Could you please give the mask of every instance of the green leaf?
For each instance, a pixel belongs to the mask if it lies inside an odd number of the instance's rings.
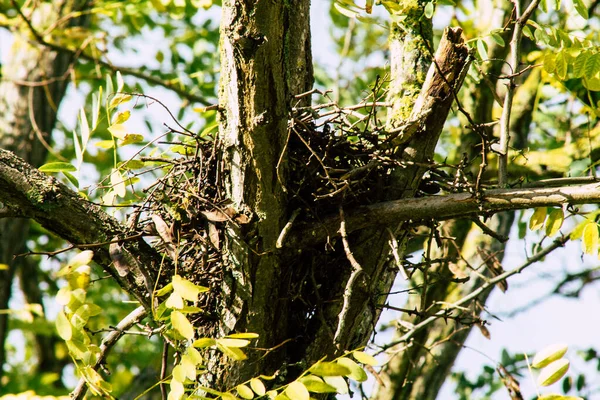
[[[584,0],[573,0],[573,4],[575,9],[581,17],[582,17],[587,20],[589,19],[588,9],[587,8],[583,1]]]
[[[584,76],[588,79],[590,79],[594,77],[600,70],[600,53],[595,53],[597,54],[590,55],[587,59],[585,63],[584,70]]]
[[[573,66],[573,77],[576,78],[580,78],[584,76],[585,70],[584,68],[587,61],[591,54],[589,51],[581,51],[577,56],[574,61]]]
[[[334,3],[334,7],[343,15],[349,18],[355,18],[358,14],[358,12],[352,10],[345,5],[347,4],[341,4],[340,2],[336,1]]]
[[[326,383],[320,378],[314,375],[306,375],[298,380],[306,387],[309,392],[318,393],[335,393],[337,392],[336,388]]]
[[[433,17],[434,11],[434,3],[432,2],[428,2],[425,6],[424,11],[424,15],[427,19],[431,19]]]
[[[355,351],[353,352],[352,353],[353,357],[359,362],[363,364],[372,366],[376,366],[379,364],[378,362],[373,356],[362,351]]]
[[[51,162],[43,165],[39,167],[39,170],[43,172],[57,172],[68,171],[70,172],[77,171],[76,167],[69,163],[63,162]]]
[[[120,142],[120,146],[126,146],[124,145],[134,144],[142,142],[144,138],[143,135],[139,134],[126,134],[121,143]]]
[[[564,80],[566,77],[568,69],[567,60],[564,52],[562,51],[558,53],[556,57],[555,62],[556,73],[559,79]]]
[[[600,77],[596,76],[589,79],[584,78],[583,83],[585,88],[591,91],[600,91]]]
[[[581,397],[573,396],[567,396],[554,393],[550,393],[548,394],[544,394],[538,397],[537,400],[585,400]]]
[[[480,57],[484,61],[488,59],[487,46],[487,45],[483,39],[479,38],[478,40],[477,38],[476,45],[477,51]]]
[[[155,292],[155,294],[157,297],[161,297],[165,295],[173,290],[173,286],[172,283],[169,283],[159,290]]]
[[[107,108],[112,109],[122,104],[129,102],[132,98],[132,96],[128,94],[124,94],[120,93],[119,94],[115,94],[115,95],[110,102],[109,107]]]
[[[345,357],[337,359],[337,363],[346,367],[350,370],[350,373],[345,375],[348,377],[358,382],[365,382],[368,378],[366,373],[361,366],[360,367],[357,363],[350,359]]]
[[[492,33],[491,36],[494,41],[500,46],[503,47],[505,46],[505,42],[501,35],[498,33]]]
[[[591,221],[584,227],[582,238],[583,251],[587,254],[598,254],[598,241],[599,237],[598,226],[595,222]]]
[[[250,380],[250,386],[255,393],[259,396],[264,396],[266,393],[266,389],[263,383],[260,379],[256,378],[254,378]]]
[[[319,362],[313,366],[308,370],[316,375],[321,376],[345,376],[351,373],[350,369],[340,364],[332,362]]]
[[[550,237],[554,236],[559,230],[562,226],[564,219],[564,215],[562,207],[557,209],[553,209],[551,213],[550,213],[546,222],[546,236]]]
[[[228,392],[221,394],[221,398],[225,400],[238,400],[237,397],[232,394]]]
[[[546,207],[539,207],[541,208],[536,208],[529,222],[529,226],[530,230],[534,231],[542,228],[543,225],[547,214],[547,210]]]
[[[79,120],[80,118],[81,131],[82,143],[81,143],[83,151],[87,146],[87,145],[90,135],[90,127],[83,107],[81,107],[80,111],[80,115]]]
[[[69,181],[70,182],[77,188],[79,188],[79,182],[77,178],[73,175],[70,173],[66,171],[62,171],[62,172]]]
[[[236,387],[239,396],[245,399],[253,399],[254,397],[254,392],[247,386],[243,384],[241,384]]]
[[[289,384],[284,393],[292,400],[310,400],[310,395],[306,387],[302,383],[298,381],[294,381]]]
[[[55,323],[58,333],[61,338],[66,341],[70,340],[72,337],[72,327],[63,310],[58,312]]]
[[[548,346],[536,353],[532,361],[531,366],[534,368],[542,368],[557,360],[562,358],[568,350],[568,345],[561,343],[558,343]]]
[[[185,315],[178,311],[173,311],[171,314],[171,321],[173,328],[179,332],[183,337],[189,340],[194,337],[194,329],[192,325],[189,320],[185,316]]]
[[[175,292],[173,292],[168,298],[165,303],[166,307],[173,309],[181,310],[185,305],[183,299],[179,293]]]
[[[90,129],[95,130],[98,124],[99,120],[100,107],[101,103],[102,93],[102,85],[101,87],[100,85],[98,94],[94,93],[92,95],[92,125]]]
[[[118,71],[116,72],[117,88],[117,92],[121,92],[124,86],[124,82],[121,74],[120,71]]]

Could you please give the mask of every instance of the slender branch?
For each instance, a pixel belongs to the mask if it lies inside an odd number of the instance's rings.
[[[510,140],[510,120],[514,96],[516,87],[515,80],[519,73],[520,50],[523,31],[523,27],[526,23],[528,18],[538,6],[540,0],[533,0],[523,14],[521,14],[521,0],[513,0],[516,17],[512,39],[509,46],[511,50],[508,64],[511,70],[508,80],[507,90],[505,95],[503,109],[500,121],[500,139],[498,151],[498,181],[500,187],[505,187],[508,183],[508,152]]]
[[[553,243],[545,248],[518,267],[490,279],[468,295],[457,301],[448,305],[446,309],[443,309],[414,326],[411,330],[401,337],[385,347],[390,348],[400,343],[407,341],[419,331],[428,325],[440,318],[447,316],[448,309],[460,307],[474,299],[488,289],[514,275],[520,273],[525,269],[543,258],[556,249],[563,246],[569,240],[570,234],[556,239]]]
[[[363,271],[362,267],[355,258],[351,251],[347,236],[343,209],[340,205],[339,209],[340,221],[340,226],[339,230],[342,240],[344,249],[346,256],[352,267],[352,271],[346,285],[343,296],[343,304],[342,309],[339,314],[339,319],[337,329],[334,336],[334,343],[341,344],[341,338],[346,336],[345,328],[347,316],[350,306],[350,302],[352,295],[355,281]]]
[[[118,71],[122,74],[129,75],[144,80],[149,83],[161,86],[174,92],[180,96],[190,101],[199,103],[208,106],[212,104],[204,97],[192,94],[187,90],[171,83],[165,81],[151,74],[145,73],[137,69],[133,68],[115,66],[109,62],[94,57],[84,52],[72,50],[68,48],[46,41],[38,31],[34,28],[29,19],[23,13],[16,0],[11,0],[12,4],[21,18],[25,23],[32,34],[36,42],[52,50],[59,52],[68,54],[76,58],[80,58],[100,65],[110,70],[114,73]]]
[[[96,362],[93,367],[95,371],[103,364],[109,352],[119,339],[124,336],[125,331],[142,320],[147,314],[146,309],[142,306],[140,306],[127,315],[124,319],[120,321],[115,330],[106,335],[100,346],[100,354]],[[87,385],[85,379],[81,378],[79,381],[77,386],[71,394],[71,400],[79,400],[83,399],[87,390]]]

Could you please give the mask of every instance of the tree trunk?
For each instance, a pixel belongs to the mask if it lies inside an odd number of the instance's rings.
[[[44,163],[51,141],[51,134],[56,121],[57,109],[63,97],[68,81],[68,69],[72,60],[71,56],[57,53],[30,43],[23,37],[15,34],[15,42],[7,61],[3,66],[3,74],[0,83],[0,109],[4,110],[0,117],[0,148],[11,151],[35,167]],[[7,309],[11,294],[13,279],[20,260],[13,258],[14,254],[22,250],[28,233],[29,223],[26,219],[2,218],[0,222],[0,263],[7,264],[9,269],[0,270],[0,309]],[[45,24],[54,21],[74,8],[80,9],[87,2],[79,1],[58,1],[28,10],[24,9],[24,14],[29,17],[35,15],[35,20]],[[5,342],[8,332],[9,315],[0,314],[0,379],[6,358]],[[84,24],[83,18],[71,20],[71,24]]]

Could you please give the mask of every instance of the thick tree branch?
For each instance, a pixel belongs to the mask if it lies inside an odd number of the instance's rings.
[[[469,193],[462,193],[429,197],[404,199],[379,203],[358,208],[346,214],[346,230],[350,232],[373,226],[389,226],[404,221],[434,220],[441,221],[475,215],[482,215],[504,211],[541,207],[600,203],[600,182],[576,186],[568,186],[548,188],[506,189],[494,189],[485,191],[480,201]],[[329,236],[339,236],[338,228],[340,224],[340,216],[336,214],[325,219],[318,225],[299,224],[289,235],[287,247],[303,247],[323,241]]]
[[[19,210],[23,215],[35,220],[48,230],[75,245],[108,242],[114,237],[126,237],[125,228],[114,218],[105,213],[100,207],[87,201],[63,184],[34,168],[9,151],[0,149],[0,201],[8,207]],[[124,277],[120,277],[112,266],[107,246],[94,250],[94,260],[116,279],[123,288],[131,294],[145,306],[149,305],[149,297],[141,271],[136,270]],[[154,279],[161,259],[159,255],[143,241],[141,240],[135,243],[128,242],[127,249],[134,257],[139,267],[145,269]]]

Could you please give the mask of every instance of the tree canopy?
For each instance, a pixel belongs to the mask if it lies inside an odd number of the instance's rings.
[[[2,46],[0,89],[0,311],[0,394],[105,398],[291,399],[362,397],[376,399],[438,399],[443,383],[454,379],[457,398],[488,398],[507,391],[511,399],[592,399],[599,387],[588,374],[569,371],[570,362],[600,366],[597,350],[564,340],[551,346],[527,349],[527,354],[504,354],[472,378],[452,367],[473,328],[490,339],[489,321],[497,316],[485,303],[493,290],[512,296],[511,278],[549,258],[571,241],[579,246],[571,256],[576,269],[565,268],[551,278],[554,296],[576,298],[597,280],[599,247],[600,180],[596,177],[600,136],[600,58],[596,1],[496,0],[425,0],[294,2],[183,0],[0,0],[0,39],[11,46]],[[507,242],[519,242],[528,253],[525,263],[512,265],[506,256]],[[536,391],[521,390],[519,382],[535,377]],[[384,344],[373,340],[385,328],[395,332]],[[386,328],[379,323],[383,311],[394,316]]]

